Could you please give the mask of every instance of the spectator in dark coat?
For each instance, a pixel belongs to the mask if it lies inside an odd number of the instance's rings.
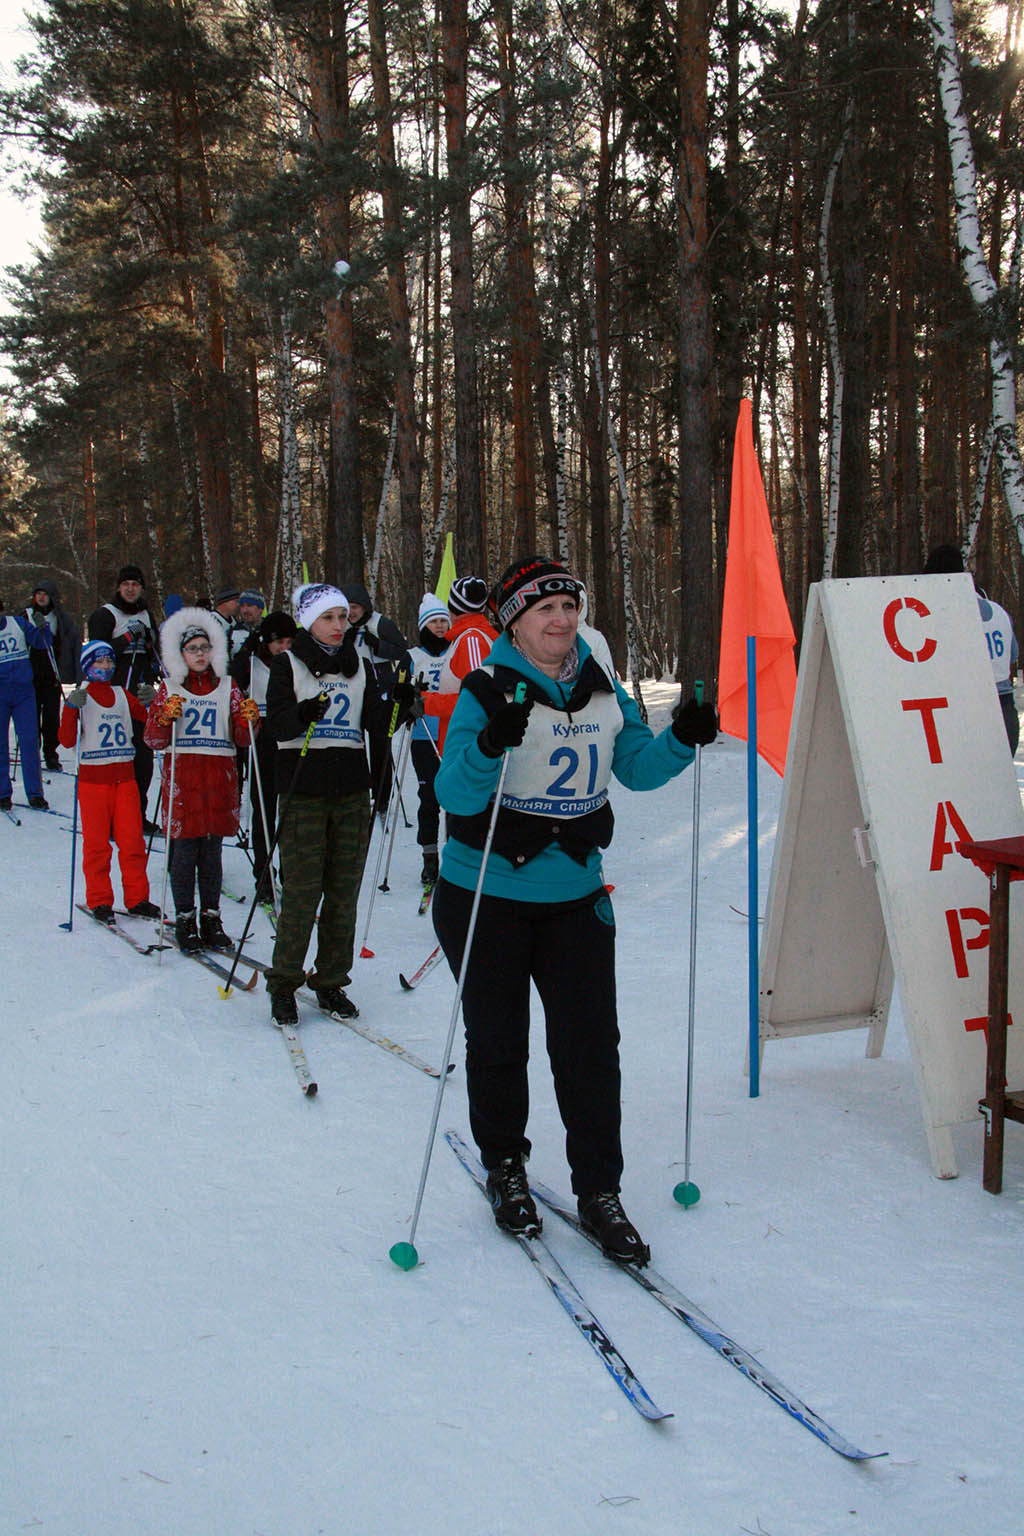
[[[144,574],[138,565],[128,564],[121,567],[118,574],[115,593],[111,600],[93,612],[88,621],[89,640],[104,640],[113,648],[116,663],[112,685],[136,693],[140,683],[155,684],[160,678],[161,670],[156,650],[156,626],[147,605]],[[139,793],[144,829],[148,833],[159,830],[147,815],[147,803],[153,768],[153,752],[144,740],[142,726],[133,719],[133,734],[135,749],[134,774]]]
[[[80,634],[77,627],[61,606],[57,586],[52,579],[45,577],[36,581],[26,613],[30,624],[47,630],[51,640],[46,649],[32,648],[31,659],[38,714],[39,731],[46,767],[52,771],[59,771],[61,766],[58,737],[62,696],[61,684],[77,682],[79,669]]]

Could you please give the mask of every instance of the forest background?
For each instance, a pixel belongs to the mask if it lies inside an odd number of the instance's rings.
[[[729,0],[148,0],[29,0],[35,46],[0,99],[7,174],[42,195],[43,235],[33,260],[8,271],[0,339],[7,361],[0,422],[0,590],[12,610],[46,572],[79,617],[108,595],[124,559],[144,565],[156,614],[169,591],[204,602],[224,583],[256,584],[279,607],[302,575],[363,582],[409,636],[450,530],[459,571],[495,576],[512,556],[537,548],[565,557],[588,584],[591,620],[608,634],[620,669],[638,675],[715,676],[733,433],[741,396],[750,396],[784,584],[797,634],[810,581],[917,570],[934,542],[967,547],[980,583],[1021,622],[1024,498],[1013,483],[1022,208],[1020,1],[955,7],[957,44],[944,58],[962,88],[959,147],[935,38],[944,0],[800,0],[787,9]],[[966,270],[964,145],[984,274]],[[1011,377],[999,417],[1000,358]]]

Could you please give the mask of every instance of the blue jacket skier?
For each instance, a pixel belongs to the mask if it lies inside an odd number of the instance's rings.
[[[714,741],[718,720],[711,705],[680,701],[672,724],[657,737],[641,720],[637,707],[577,633],[583,584],[556,562],[537,556],[510,565],[495,589],[491,603],[503,630],[482,667],[466,676],[453,713],[434,787],[448,815],[448,836],[433,902],[434,926],[452,971],[459,974],[504,753],[509,753],[462,994],[471,1129],[488,1173],[487,1185],[498,1225],[519,1234],[541,1228],[525,1174],[531,982],[540,996],[558,1105],[566,1131],[566,1150],[581,1220],[611,1258],[644,1265],[651,1255],[621,1206],[620,1078],[614,972],[615,918],[603,881],[601,851],[612,839],[613,819],[607,791],[612,776],[633,790],[651,790],[663,785],[693,762],[695,746]]]
[[[21,615],[7,615],[0,599],[0,809],[9,810],[12,805],[12,786],[9,749],[9,726],[13,718],[18,742],[28,803],[33,809],[46,810],[48,806],[42,792],[36,698],[31,657],[32,649],[46,650],[51,635],[45,625],[33,626]]]

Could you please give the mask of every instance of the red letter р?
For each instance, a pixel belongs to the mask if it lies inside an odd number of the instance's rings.
[[[969,974],[966,956],[966,950],[984,949],[989,943],[989,915],[981,908],[964,908],[962,909],[947,909],[945,914],[956,976],[961,979],[966,979]],[[979,931],[974,937],[964,940],[961,920],[977,922]]]

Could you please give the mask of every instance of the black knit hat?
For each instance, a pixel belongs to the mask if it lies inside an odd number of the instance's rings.
[[[130,580],[135,581],[145,586],[145,578],[141,568],[137,565],[133,564],[126,564],[119,569],[115,585],[120,586],[122,582]]]
[[[454,614],[481,612],[486,604],[488,597],[487,585],[481,578],[474,576],[457,577],[451,584],[447,601],[449,611]]]
[[[266,615],[260,622],[257,632],[260,642],[267,645],[272,641],[288,638],[294,639],[297,633],[297,627],[290,615],[282,611],[275,611]]]
[[[217,590],[214,597],[214,608],[222,603],[232,599],[239,598],[241,589],[235,586],[229,584],[224,586]]]
[[[578,609],[585,587],[561,564],[539,554],[511,564],[500,578],[491,596],[491,604],[502,629],[507,629],[528,607],[549,597],[566,594],[572,597]]]

